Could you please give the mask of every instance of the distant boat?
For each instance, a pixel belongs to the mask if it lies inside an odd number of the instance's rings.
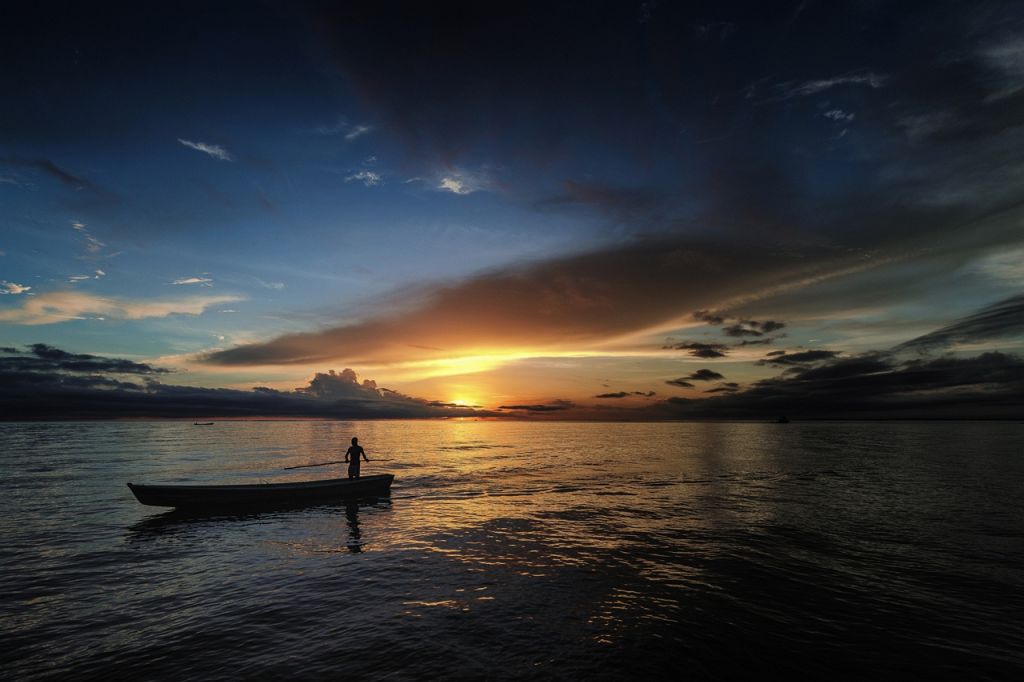
[[[785,423],[790,423],[790,422],[789,418],[783,415],[779,417],[776,421],[776,423],[784,424]]]
[[[351,479],[346,478],[299,482],[228,485],[159,485],[127,484],[139,502],[145,505],[190,509],[291,506],[296,506],[339,499],[354,498],[388,494],[394,478],[393,474],[380,474]]]
[[[213,422],[194,422],[194,424],[192,425],[199,426],[207,426],[212,425],[215,423]]]

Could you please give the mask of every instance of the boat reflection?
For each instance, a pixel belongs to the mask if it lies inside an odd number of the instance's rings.
[[[320,505],[307,505],[299,507],[266,509],[218,510],[173,510],[145,517],[126,528],[126,536],[129,541],[143,541],[222,526],[238,525],[242,526],[252,523],[282,522],[294,517],[308,517],[313,515],[330,516],[344,512],[349,537],[346,546],[354,553],[361,552],[364,545],[359,519],[360,508],[390,508],[391,502],[390,496],[375,496],[346,501],[340,504]]]

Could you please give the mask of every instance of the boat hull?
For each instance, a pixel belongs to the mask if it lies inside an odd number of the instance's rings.
[[[361,477],[356,479],[331,479],[303,482],[230,485],[161,485],[127,484],[138,501],[145,505],[183,509],[283,506],[296,506],[333,500],[388,495],[394,477],[391,473]]]

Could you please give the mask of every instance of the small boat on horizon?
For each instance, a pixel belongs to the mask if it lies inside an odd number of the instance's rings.
[[[193,425],[198,426],[209,426],[214,424],[214,422],[194,422]]]
[[[224,485],[154,485],[127,483],[130,489],[138,501],[145,505],[186,509],[295,506],[340,499],[348,499],[388,494],[394,478],[393,474],[380,474],[351,479],[347,478],[294,482]]]

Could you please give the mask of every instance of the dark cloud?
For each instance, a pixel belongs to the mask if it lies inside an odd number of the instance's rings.
[[[631,396],[652,397],[657,394],[653,391],[649,391],[645,392],[639,391],[628,392],[621,391],[617,392],[599,394],[593,397],[603,399],[617,399]]]
[[[969,358],[944,357],[926,361],[899,361],[881,353],[837,359],[815,368],[797,368],[781,376],[759,381],[745,390],[700,400],[672,398],[662,404],[664,414],[674,414],[678,417],[763,418],[786,414],[792,417],[815,418],[1019,418],[1024,408],[1024,360],[1012,355],[992,352]]]
[[[548,413],[566,411],[576,406],[574,402],[567,400],[557,400],[546,404],[501,405],[498,409],[501,410],[516,411],[532,413]]]
[[[348,418],[416,418],[490,415],[494,413],[413,398],[389,389],[378,388],[373,381],[359,381],[351,368],[338,372],[317,373],[307,386],[293,391],[281,391],[259,386],[250,391],[206,388],[165,384],[156,379],[168,370],[126,360],[74,354],[43,344],[34,344],[31,354],[18,353],[13,357],[0,357],[0,419],[35,419],[149,417],[270,417],[274,416]],[[126,374],[142,375],[143,382],[127,381],[116,378]]]
[[[839,355],[841,351],[823,350],[808,350],[791,353],[781,352],[769,353],[766,357],[758,362],[758,364],[791,365],[798,365],[814,363],[832,359]]]
[[[1024,336],[1024,294],[1007,298],[938,330],[903,343],[896,347],[896,351],[928,351],[946,347],[956,344]]]
[[[724,323],[728,318],[719,313],[705,310],[698,310],[693,313],[693,317],[698,320],[705,322],[710,325],[718,326]]]
[[[694,385],[685,379],[683,378],[678,378],[671,380],[667,380],[664,382],[668,385],[685,388],[694,388]]]
[[[45,344],[38,343],[30,345],[28,353],[23,353],[14,348],[1,349],[4,353],[17,354],[17,357],[0,357],[0,371],[93,373],[110,374],[140,374],[147,375],[168,373],[169,370],[127,360],[106,358],[87,354],[73,354]]]
[[[692,356],[707,359],[711,359],[725,357],[728,353],[728,347],[723,344],[696,342],[683,342],[665,346],[664,349],[685,350]]]
[[[687,377],[686,379],[698,381],[710,381],[724,379],[724,375],[715,371],[708,369],[699,369]]]

